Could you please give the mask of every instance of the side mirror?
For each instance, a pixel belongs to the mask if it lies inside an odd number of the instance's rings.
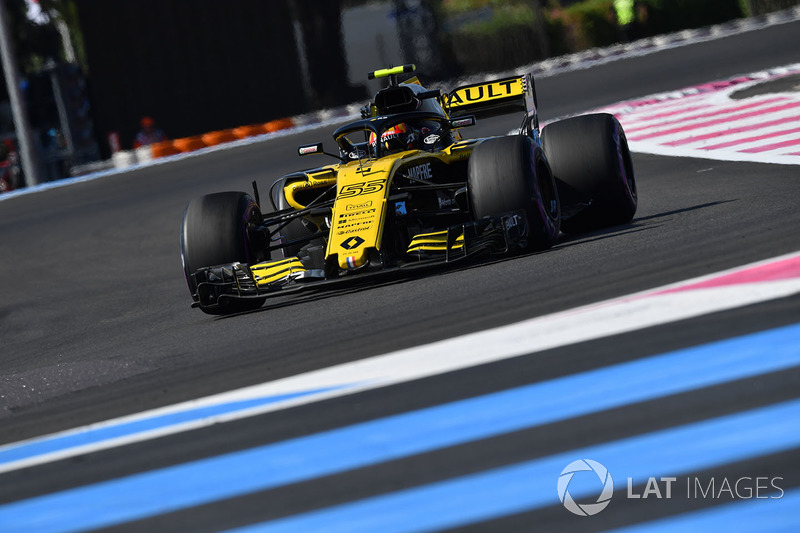
[[[298,146],[298,155],[303,156],[313,154],[324,153],[323,148],[323,143],[315,143],[317,144],[304,145]]]
[[[304,156],[314,154],[322,154],[330,156],[335,158],[344,163],[348,161],[341,155],[337,155],[325,152],[323,148],[323,143],[319,143],[312,144],[306,145],[302,145],[298,147],[298,156]]]
[[[450,119],[450,125],[451,129],[455,129],[472,126],[476,125],[476,116],[472,115],[462,117]]]

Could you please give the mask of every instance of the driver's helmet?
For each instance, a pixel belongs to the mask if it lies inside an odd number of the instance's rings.
[[[400,151],[417,149],[419,141],[418,136],[406,123],[400,123],[388,129],[381,134],[381,146],[385,154],[391,153],[395,153]],[[376,146],[376,133],[370,132],[369,143],[372,147]]]

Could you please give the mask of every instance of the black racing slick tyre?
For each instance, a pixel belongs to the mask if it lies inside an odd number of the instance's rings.
[[[524,209],[528,220],[528,246],[532,251],[550,248],[558,238],[561,220],[559,200],[555,183],[541,148],[530,137],[519,135],[487,139],[472,151],[468,167],[468,189],[470,205],[476,220],[489,216],[495,216]]]
[[[623,129],[615,117],[609,114],[592,114],[567,119],[549,124],[542,130],[542,144],[549,164],[556,179],[564,215],[561,229],[566,233],[580,233],[629,222],[636,213],[638,198],[631,156]]]
[[[192,275],[200,268],[238,262],[252,264],[266,259],[265,249],[250,241],[247,230],[249,225],[257,223],[261,220],[261,213],[253,198],[244,192],[223,192],[203,196],[191,201],[185,212],[181,229],[181,253],[184,271],[189,289],[193,299],[197,301],[197,287]],[[258,298],[243,300],[226,300],[217,307],[200,307],[205,313],[217,315],[240,312],[255,309],[262,306],[265,299]]]

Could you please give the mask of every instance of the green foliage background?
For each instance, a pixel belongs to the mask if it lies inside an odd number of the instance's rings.
[[[636,23],[624,32],[617,24],[612,0],[443,0],[435,3],[438,16],[445,31],[442,37],[443,47],[448,48],[463,74],[511,68],[525,63],[596,47],[606,46],[619,42],[721,23],[743,17],[760,15],[800,4],[800,0],[636,0]]]

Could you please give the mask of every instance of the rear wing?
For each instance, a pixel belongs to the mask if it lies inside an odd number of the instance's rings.
[[[497,80],[462,86],[455,89],[442,97],[444,108],[450,117],[456,117],[466,115],[474,115],[480,118],[512,113],[521,111],[525,113],[523,128],[529,131],[533,129],[538,130],[538,123],[537,100],[533,76],[529,73],[523,75],[510,77]]]

